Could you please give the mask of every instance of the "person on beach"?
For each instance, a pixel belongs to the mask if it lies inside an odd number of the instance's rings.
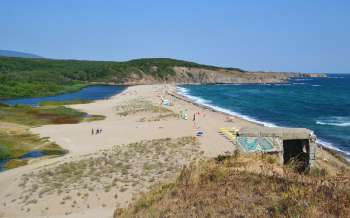
[[[193,117],[193,121],[197,120],[196,119],[196,114],[194,112]]]
[[[96,135],[99,134],[99,129],[96,130]]]
[[[94,129],[92,128],[91,134],[94,135]]]
[[[101,128],[99,132],[102,133],[102,129]]]

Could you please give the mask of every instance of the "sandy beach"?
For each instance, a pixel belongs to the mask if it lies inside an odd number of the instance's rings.
[[[0,217],[112,217],[115,207],[125,207],[131,202],[142,192],[146,191],[153,185],[174,178],[184,165],[197,160],[215,157],[220,154],[230,153],[239,148],[219,133],[219,128],[239,128],[258,125],[254,123],[205,108],[185,100],[176,94],[176,85],[142,85],[128,87],[124,92],[108,99],[96,101],[88,104],[75,105],[69,106],[93,115],[102,115],[107,117],[103,120],[76,124],[48,125],[30,129],[34,133],[44,137],[70,151],[67,155],[55,158],[37,160],[28,165],[0,173]],[[344,164],[322,149],[318,154],[317,164],[334,172]],[[170,106],[161,106],[161,98],[167,99],[173,104]],[[179,117],[180,112],[185,110],[188,116],[187,120]],[[196,137],[198,131],[204,132],[202,136]],[[95,134],[97,129],[103,130],[100,134]],[[196,112],[195,122],[192,118]]]

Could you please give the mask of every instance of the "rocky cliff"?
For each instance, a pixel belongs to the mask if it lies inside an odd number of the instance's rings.
[[[153,58],[137,59],[123,62],[109,61],[60,60],[37,58],[22,58],[0,57],[0,98],[31,97],[54,95],[78,90],[87,84],[120,84],[127,85],[142,84],[177,83],[181,84],[188,83],[276,83],[285,82],[294,77],[321,77],[326,75],[320,74],[290,73],[260,72],[251,72],[236,68],[224,68],[215,66],[205,65],[187,61],[164,58]]]
[[[155,77],[151,75],[147,75],[142,72],[132,73],[128,79],[123,83],[129,85],[136,84],[140,84],[169,83],[177,83],[181,84],[192,83],[202,83],[206,84],[223,83],[282,83],[287,81],[292,78],[307,78],[326,77],[326,74],[297,73],[285,72],[255,72],[245,71],[237,69],[217,68],[210,69],[206,68],[196,67],[188,67],[175,66],[173,69],[174,73],[169,75],[165,78],[161,79]],[[155,72],[158,68],[154,65],[153,69]]]

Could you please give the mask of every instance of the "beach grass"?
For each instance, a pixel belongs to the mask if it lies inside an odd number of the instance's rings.
[[[87,155],[75,161],[63,162],[50,167],[46,167],[29,174],[25,174],[21,177],[19,186],[22,190],[22,204],[27,205],[29,201],[33,200],[34,196],[40,196],[40,198],[54,194],[80,195],[85,196],[80,193],[87,193],[88,196],[95,192],[113,196],[130,190],[134,190],[146,188],[159,181],[175,176],[182,168],[186,164],[194,160],[188,157],[201,157],[198,147],[198,143],[194,137],[182,137],[174,139],[169,138],[145,141],[123,145],[115,146],[111,149],[101,151],[91,155]],[[62,197],[62,202],[67,202],[66,198]],[[29,192],[29,197],[25,197]],[[192,155],[184,155],[190,153]]]
[[[179,118],[179,115],[173,112],[165,112],[167,113],[162,113],[158,115],[149,117],[149,118],[144,117],[139,120],[139,122],[154,122],[168,119],[175,118]]]
[[[117,112],[118,115],[122,116],[126,116],[134,114],[147,112],[154,113],[174,113],[174,112],[160,105],[156,105],[154,104],[150,101],[143,98],[136,98],[122,103],[115,108]]]
[[[289,168],[284,168],[275,164],[273,160],[276,157],[265,155],[234,155],[207,161],[201,161],[184,168],[174,182],[160,184],[144,194],[126,209],[117,208],[113,217],[243,217],[251,215],[255,217],[349,217],[350,213],[349,201],[350,197],[350,173],[344,171],[335,176],[328,176],[323,169],[307,174],[299,174]]]

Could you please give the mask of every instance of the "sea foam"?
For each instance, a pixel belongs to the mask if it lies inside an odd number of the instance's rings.
[[[326,118],[316,120],[316,124],[321,125],[337,126],[340,127],[349,127],[350,125],[350,117],[334,116]]]
[[[277,127],[275,124],[268,122],[261,121],[249,116],[241,114],[231,110],[223,108],[219,106],[214,105],[211,101],[195,96],[193,96],[189,94],[189,90],[183,87],[177,87],[178,93],[186,97],[192,101],[199,104],[213,109],[216,111],[222,112],[227,114],[229,115],[236,116],[249,121],[263,125],[267,127]]]
[[[178,93],[186,97],[192,101],[196,103],[213,109],[217,111],[225,113],[229,115],[236,116],[249,121],[266,126],[267,127],[281,127],[283,126],[278,126],[270,122],[261,121],[246,115],[241,114],[231,110],[223,108],[219,106],[214,105],[213,101],[208,100],[195,96],[191,95],[189,90],[187,88],[181,87],[178,86],[177,89]],[[320,144],[325,147],[330,149],[341,153],[345,155],[346,160],[350,162],[350,152],[345,151],[338,148],[331,143],[323,139],[319,138],[318,138],[316,143]]]

